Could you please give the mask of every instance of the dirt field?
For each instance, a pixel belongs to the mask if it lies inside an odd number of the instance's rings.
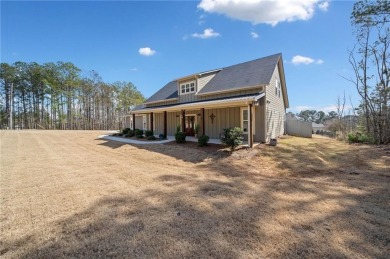
[[[179,145],[173,144],[138,146],[96,139],[103,132],[81,131],[1,131],[1,171],[0,258],[110,257],[145,258],[306,258],[388,258],[390,251],[390,147],[372,147],[364,145],[350,145],[323,138],[305,139],[289,137],[282,139],[276,147],[261,145],[253,149],[242,149],[232,154],[215,146],[206,149],[196,148],[190,144]]]

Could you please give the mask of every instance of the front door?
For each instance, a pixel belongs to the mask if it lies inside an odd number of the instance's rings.
[[[187,136],[195,136],[195,132],[196,116],[194,115],[186,115],[185,122],[185,132]]]

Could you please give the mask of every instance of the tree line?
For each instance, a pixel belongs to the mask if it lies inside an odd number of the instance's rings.
[[[103,130],[123,128],[125,115],[136,105],[142,103],[145,99],[141,92],[130,82],[105,83],[96,71],[91,71],[83,76],[81,69],[69,62],[53,62],[41,64],[36,63],[16,62],[12,64],[0,63],[0,128],[6,128],[41,129],[96,130]]]
[[[365,132],[373,139],[375,143],[382,144],[390,143],[390,51],[390,28],[389,24],[390,18],[390,2],[387,0],[380,0],[372,1],[364,0],[355,2],[351,16],[351,21],[354,28],[354,34],[356,38],[356,42],[355,46],[350,52],[349,61],[353,69],[354,74],[351,78],[347,78],[356,88],[361,98],[360,106],[356,109],[361,118],[361,125]]]

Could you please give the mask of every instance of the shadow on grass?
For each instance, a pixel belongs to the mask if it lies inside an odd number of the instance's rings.
[[[190,172],[180,172],[158,176],[154,180],[160,187],[152,189],[144,189],[130,196],[108,197],[102,199],[79,213],[55,223],[52,230],[59,234],[55,238],[45,243],[38,243],[34,249],[26,251],[21,257],[28,258],[86,257],[177,258],[282,258],[366,257],[385,258],[388,254],[390,235],[389,182],[372,172],[355,175],[331,172],[339,168],[346,168],[353,163],[354,154],[349,154],[348,149],[326,150],[326,144],[305,147],[291,144],[282,144],[270,151],[259,148],[257,155],[250,159],[253,163],[252,167],[256,168],[260,156],[273,155],[276,161],[281,160],[276,167],[292,169],[311,165],[328,170],[330,174],[323,181],[314,181],[316,174],[312,175],[308,169],[289,177],[260,175],[248,173],[248,168],[233,163],[234,157],[213,160],[208,163],[194,166],[200,171]],[[139,147],[152,152],[162,152],[169,155],[174,146],[162,145],[163,149],[156,149],[156,146]],[[302,161],[302,156],[290,150],[295,148],[299,151],[312,153],[314,157],[309,157]],[[369,161],[358,163],[366,170],[376,170]],[[203,160],[209,155],[203,154],[197,159],[182,158],[174,152],[175,156],[182,160],[195,162],[203,156]],[[316,148],[323,148],[323,161],[315,157]],[[332,158],[332,151],[346,158],[340,159]],[[179,147],[183,155],[188,155],[188,150],[184,147]],[[31,242],[39,237],[34,237],[24,242]],[[9,244],[11,248],[18,244]]]

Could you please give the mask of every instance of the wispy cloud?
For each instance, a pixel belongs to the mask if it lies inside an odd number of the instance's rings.
[[[200,15],[198,24],[201,25],[205,23],[205,20],[206,16],[207,15],[204,14]]]
[[[223,14],[231,18],[249,22],[256,24],[264,23],[274,26],[281,22],[290,22],[300,20],[308,20],[312,18],[316,9],[325,10],[327,9],[329,4],[328,1],[320,0],[297,1],[275,0],[272,1],[268,0],[203,0],[199,3],[198,8],[206,12],[211,13]]]
[[[206,39],[210,38],[219,37],[220,35],[220,33],[216,32],[211,28],[208,28],[204,30],[203,33],[194,33],[190,36],[194,38]]]
[[[329,6],[329,2],[327,1],[325,1],[318,4],[319,9],[320,9],[325,12],[327,11]]]
[[[251,37],[254,39],[258,38],[260,36],[255,32],[251,32]]]
[[[157,51],[150,49],[152,48],[146,47],[142,48],[140,48],[138,52],[139,52],[140,55],[147,56],[151,56],[157,53],[155,52]]]
[[[135,72],[139,70],[136,68],[131,68],[130,71]]]
[[[316,64],[322,64],[325,62],[321,59],[318,59],[316,60],[310,57],[300,56],[302,55],[297,55],[293,57],[291,61],[292,64],[296,65],[305,64],[303,65]]]

